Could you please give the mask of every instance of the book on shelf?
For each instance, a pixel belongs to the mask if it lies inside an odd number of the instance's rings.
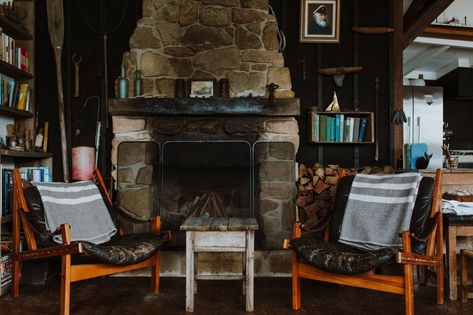
[[[358,141],[361,142],[365,141],[366,128],[368,119],[366,117],[362,117],[360,123],[360,127]]]
[[[12,214],[12,198],[13,188],[12,169],[2,169],[2,216],[6,216]],[[51,173],[49,167],[20,167],[20,175],[21,179],[30,181],[35,182],[51,182],[52,178]]]

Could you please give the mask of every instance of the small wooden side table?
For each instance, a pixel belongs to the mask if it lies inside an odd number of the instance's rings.
[[[252,312],[254,308],[254,234],[258,227],[256,219],[252,218],[210,218],[188,217],[180,227],[181,231],[186,231],[186,312],[194,312],[194,295],[197,289],[196,280],[200,278],[195,273],[195,254],[199,252],[242,252],[244,264],[242,274],[240,278],[244,280],[244,293],[246,296],[246,312]],[[228,279],[228,277],[215,275],[211,277],[206,276],[205,279]]]

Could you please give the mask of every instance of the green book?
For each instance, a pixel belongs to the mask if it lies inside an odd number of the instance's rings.
[[[327,141],[327,116],[325,115],[318,115],[320,116],[319,121],[319,135],[320,141]]]

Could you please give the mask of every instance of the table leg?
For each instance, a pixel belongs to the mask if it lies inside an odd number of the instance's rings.
[[[246,249],[245,252],[242,252],[242,295],[245,295],[246,293]]]
[[[246,312],[252,312],[254,308],[254,231],[247,231],[246,234],[246,276],[245,274],[246,282]]]
[[[449,226],[448,229],[447,251],[448,259],[448,274],[449,292],[449,296],[450,300],[457,300],[457,272],[456,249],[456,239],[457,235],[456,226]]]
[[[194,232],[188,230],[186,233],[186,312],[193,312],[194,310],[194,251],[193,242],[194,236]]]

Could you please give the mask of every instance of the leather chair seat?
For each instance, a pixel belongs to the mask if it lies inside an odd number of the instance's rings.
[[[359,250],[338,242],[330,242],[317,237],[303,237],[292,240],[291,245],[297,252],[299,257],[303,262],[314,266],[322,270],[339,274],[361,274],[393,262],[394,257],[398,250],[394,248],[384,248],[374,251],[365,251]]]
[[[164,238],[158,235],[150,233],[142,233],[138,234],[116,235],[109,241],[106,243],[97,245],[89,242],[81,242],[85,251],[100,262],[116,265],[132,265],[146,260],[154,255],[162,246],[165,242]]]

